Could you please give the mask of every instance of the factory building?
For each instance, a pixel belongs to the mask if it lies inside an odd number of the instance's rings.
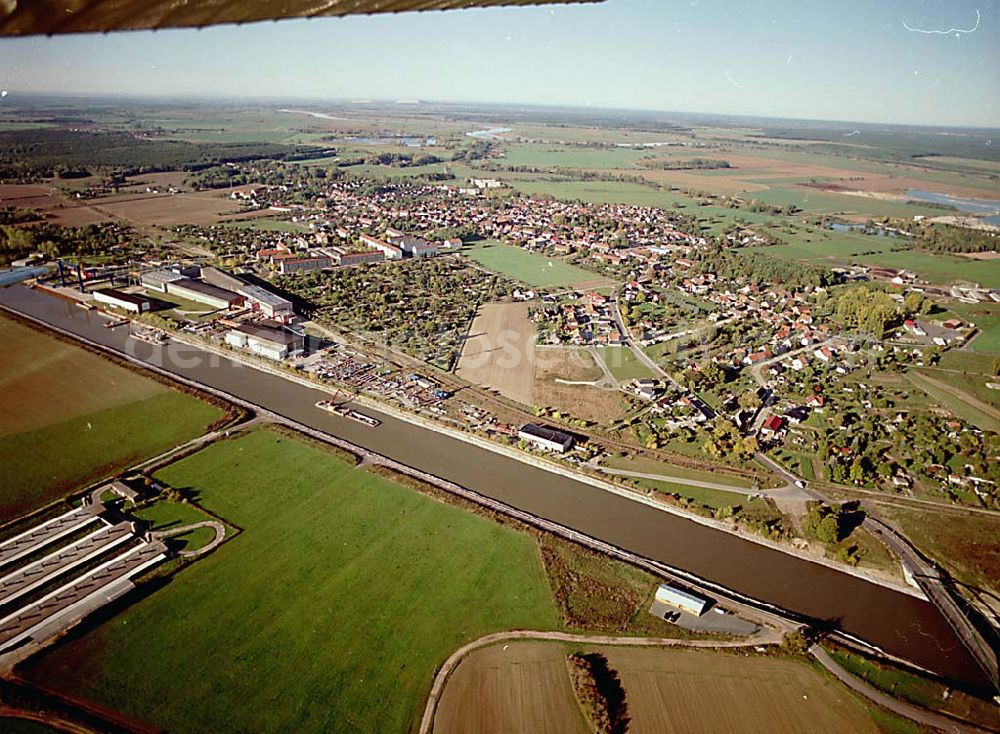
[[[292,302],[261,287],[254,285],[242,283],[237,290],[239,294],[245,297],[252,310],[261,312],[266,318],[283,323],[288,323],[295,317]]]
[[[547,450],[563,453],[570,450],[574,443],[574,439],[571,435],[558,431],[534,424],[525,424],[518,432],[519,438]]]
[[[231,309],[241,306],[245,300],[243,296],[228,290],[221,288],[194,279],[187,278],[167,283],[166,292],[177,296],[208,305],[216,309]]]
[[[288,323],[295,317],[292,302],[261,287],[248,282],[238,275],[234,275],[215,267],[207,267],[202,269],[203,279],[209,284],[235,293],[244,297],[247,305],[253,310],[261,313],[267,318],[284,323]]]
[[[699,617],[705,610],[709,602],[706,600],[667,584],[661,584],[657,590],[655,596],[656,601],[676,608]]]
[[[290,354],[304,349],[304,339],[300,336],[282,328],[278,325],[254,324],[241,324],[226,334],[225,341],[229,346],[245,349],[253,353],[278,361],[285,359]]]
[[[129,293],[113,288],[104,288],[94,292],[94,301],[134,313],[142,313],[150,311],[151,305],[150,299],[140,295]]]
[[[142,273],[140,277],[140,282],[143,287],[149,290],[162,293],[166,293],[168,284],[174,282],[185,279],[186,276],[173,270],[162,268]]]
[[[244,282],[236,276],[212,266],[202,268],[201,273],[201,278],[207,283],[213,286],[234,292],[239,292],[239,288],[244,285]]]

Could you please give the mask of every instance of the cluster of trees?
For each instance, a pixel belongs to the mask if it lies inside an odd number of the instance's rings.
[[[839,542],[849,535],[858,522],[857,513],[848,511],[839,505],[830,506],[817,502],[809,502],[807,513],[802,522],[802,528],[807,537],[815,538],[825,543],[834,544]]]
[[[265,159],[288,160],[333,154],[332,149],[253,142],[247,143],[196,143],[174,140],[152,140],[139,138],[127,133],[40,128],[34,129],[0,131],[0,177],[7,180],[30,181],[53,177],[74,178],[114,170],[126,175],[173,170],[195,171],[223,163]]]
[[[429,165],[442,162],[441,158],[433,154],[392,152],[385,152],[375,153],[362,157],[358,157],[342,160],[339,165],[344,168],[356,165],[378,165],[405,168],[405,167]]]
[[[503,276],[482,272],[455,258],[440,257],[338,268],[331,271],[279,276],[274,281],[280,288],[317,306],[320,317],[340,326],[375,335],[417,357],[444,369],[451,369],[457,358],[464,335],[481,302],[505,300],[517,285]]]
[[[996,483],[982,486],[979,501],[988,506],[997,506],[1000,502],[996,487],[1000,485],[1000,463],[992,460],[1000,451],[1000,433],[956,430],[951,418],[930,411],[904,410],[910,394],[905,389],[881,385],[859,386],[850,397],[838,397],[837,402],[827,407],[825,425],[817,431],[817,457],[825,466],[829,479],[836,482],[889,487],[893,476],[900,475],[919,479],[932,488],[941,486],[949,474],[968,475]]]
[[[41,223],[28,229],[6,224],[0,225],[0,265],[6,265],[33,252],[42,252],[47,258],[68,257],[84,257],[107,256],[134,241],[134,234],[129,227],[115,223],[92,224],[84,227],[62,227],[46,223]]]
[[[846,325],[868,333],[880,339],[887,329],[902,322],[903,310],[886,292],[863,285],[841,292],[836,301],[835,314],[838,321]]]
[[[577,696],[588,719],[598,734],[624,734],[628,731],[630,720],[627,712],[626,693],[617,672],[609,666],[607,658],[601,653],[573,653],[568,659],[571,677]]]
[[[641,161],[643,166],[660,170],[726,169],[731,168],[730,163],[726,160],[719,159],[697,158],[683,160],[679,159],[648,158]]]
[[[811,288],[830,285],[833,281],[833,275],[826,269],[794,261],[771,257],[763,253],[753,252],[739,254],[718,251],[704,255],[697,268],[704,273],[715,273],[719,278],[730,279],[741,278],[745,281],[759,285],[778,284],[789,290]]]
[[[15,224],[33,221],[40,219],[40,215],[33,210],[19,209],[12,207],[0,207],[0,225],[6,225]]]
[[[452,160],[456,162],[469,162],[488,158],[500,151],[499,145],[489,140],[481,139],[476,139],[468,146],[453,153]]]
[[[996,251],[1000,245],[1000,240],[995,232],[967,228],[936,223],[920,229],[915,244],[922,249],[949,252],[956,252],[963,253]]]
[[[734,457],[740,461],[749,461],[760,448],[755,435],[741,436],[733,424],[727,420],[717,420],[715,425],[710,431],[706,431],[702,450],[708,455],[714,457]]]

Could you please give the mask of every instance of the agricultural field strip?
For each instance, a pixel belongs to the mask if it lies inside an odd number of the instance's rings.
[[[433,727],[434,714],[448,679],[458,665],[470,652],[483,647],[511,640],[542,640],[611,646],[668,647],[716,648],[737,648],[781,644],[782,632],[765,627],[753,637],[742,640],[686,640],[674,638],[654,638],[589,635],[560,632],[518,630],[489,634],[462,646],[449,657],[437,672],[424,711],[419,730],[420,734],[430,734]]]

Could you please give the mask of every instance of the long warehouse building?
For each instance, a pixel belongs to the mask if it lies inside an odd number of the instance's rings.
[[[245,300],[243,296],[228,290],[189,278],[166,283],[166,292],[184,298],[211,306],[217,309],[229,309],[241,306]]]

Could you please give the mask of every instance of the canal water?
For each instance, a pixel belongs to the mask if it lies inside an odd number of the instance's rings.
[[[280,414],[532,513],[578,530],[635,553],[683,569],[747,595],[830,624],[892,653],[955,680],[982,686],[986,678],[936,610],[929,602],[731,535],[561,475],[557,475],[467,443],[370,410],[384,422],[376,429],[316,409],[315,402],[330,395],[186,345],[155,346],[129,339],[126,329],[105,329],[102,317],[42,292],[16,285],[0,290],[0,302],[45,321],[252,402]]]

